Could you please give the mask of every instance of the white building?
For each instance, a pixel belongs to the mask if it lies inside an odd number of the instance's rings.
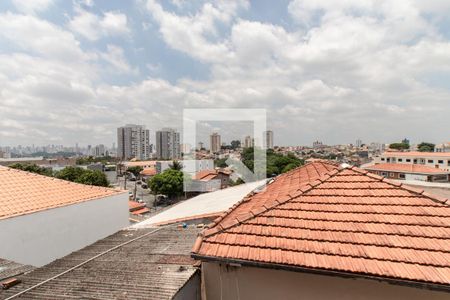
[[[210,135],[210,152],[212,153],[216,153],[220,152],[221,148],[221,136],[217,133],[212,133],[214,134]]]
[[[446,142],[448,143],[444,143],[435,145],[434,152],[450,152],[450,142]]]
[[[254,147],[254,139],[250,136],[246,136],[244,140],[244,148],[247,148]]]
[[[103,144],[99,144],[94,147],[94,153],[93,153],[95,157],[101,157],[106,156],[106,149],[104,145]]]
[[[128,124],[124,126],[117,129],[117,136],[118,142],[117,157],[126,160],[134,158],[141,160],[145,160],[149,158],[151,153],[150,136],[150,132],[142,125],[138,125]]]
[[[264,132],[264,145],[266,148],[267,149],[273,149],[274,145],[273,138],[273,131],[269,130]]]
[[[214,161],[212,160],[180,160],[179,162],[181,163],[183,167],[182,171],[184,172],[192,175],[198,172],[205,170],[209,170],[214,169]],[[161,173],[170,168],[170,165],[174,162],[172,161],[158,161],[155,163],[155,167],[157,171],[157,173]]]
[[[175,130],[171,128],[164,128],[161,130],[156,132],[156,155],[158,159],[177,159],[181,158],[180,143],[180,133]]]
[[[393,163],[414,164],[418,164],[432,167],[437,168],[448,171],[450,170],[450,153],[429,152],[420,152],[413,151],[409,152],[384,152],[382,155],[374,157],[374,164],[385,163]]]
[[[128,197],[127,193],[109,188],[84,185],[0,166],[0,257],[6,259],[24,264],[36,266],[41,266],[91,244],[96,241],[114,233],[128,225]]]

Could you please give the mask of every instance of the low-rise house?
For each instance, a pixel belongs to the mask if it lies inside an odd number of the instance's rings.
[[[399,164],[383,163],[370,166],[364,167],[364,169],[372,173],[385,177],[392,179],[405,180],[415,180],[433,182],[450,182],[450,171],[446,171],[441,169],[422,165],[414,164]]]
[[[196,173],[193,179],[194,184],[198,187],[197,191],[203,191],[208,192],[220,189],[228,188],[230,181],[230,172],[228,171],[217,169],[211,169],[209,170],[204,170]]]
[[[145,203],[141,203],[134,201],[128,201],[129,208],[129,212],[133,215],[141,215],[149,212],[150,210],[151,209],[147,208]]]
[[[157,174],[157,171],[155,167],[144,168],[140,173],[140,176],[143,181],[146,181],[151,178]]]
[[[125,192],[109,188],[85,185],[0,166],[0,258],[35,266],[41,266],[67,254],[82,248],[123,228],[129,224],[127,203],[128,197]]]
[[[198,238],[192,250],[192,257],[201,261],[203,293],[207,299],[394,299],[448,299],[450,295],[450,218],[448,200],[434,196],[354,167],[342,167],[316,161],[279,176],[263,190],[247,196],[214,221]]]

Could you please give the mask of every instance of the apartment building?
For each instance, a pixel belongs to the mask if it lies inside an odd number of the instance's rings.
[[[266,148],[267,149],[273,149],[274,145],[273,138],[273,131],[269,130],[264,132],[264,145]]]
[[[210,135],[210,149],[211,153],[216,153],[220,152],[221,148],[221,136],[217,133],[212,133],[214,134]]]
[[[151,153],[150,137],[150,133],[148,129],[143,125],[128,124],[124,126],[117,129],[117,138],[118,142],[117,157],[118,157],[124,160],[128,160],[134,158],[141,160],[145,160],[149,158]]]
[[[164,128],[161,130],[156,132],[156,154],[158,159],[181,159],[180,142],[180,133],[175,130],[171,128]]]
[[[450,171],[450,152],[422,152],[413,151],[409,152],[385,152],[379,156],[374,157],[374,164],[387,163],[392,163],[415,164],[423,165],[431,167],[438,168],[446,171]]]

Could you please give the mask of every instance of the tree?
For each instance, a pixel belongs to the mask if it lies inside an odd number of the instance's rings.
[[[228,165],[227,166],[226,161],[228,159],[224,158],[221,158],[223,159],[216,159],[214,162],[215,166],[221,168],[226,168]]]
[[[74,182],[84,173],[85,169],[78,167],[68,166],[61,170],[56,173],[55,176],[57,178]]]
[[[435,144],[426,142],[423,142],[418,145],[418,151],[423,152],[433,152],[435,147]]]
[[[11,165],[8,167],[21,170],[38,174],[48,176],[53,176],[53,173],[51,169],[43,167],[41,167],[35,164],[26,164],[16,163]]]
[[[391,149],[402,150],[406,150],[410,148],[409,144],[405,143],[393,143],[389,145],[389,148]]]
[[[104,187],[110,186],[106,176],[103,172],[96,170],[95,171],[91,170],[84,169],[79,167],[75,167],[69,166],[56,173],[55,176],[60,179],[66,180],[83,184],[99,186],[106,186]]]
[[[182,163],[176,160],[175,159],[172,163],[172,164],[169,165],[170,169],[175,170],[181,171],[183,168],[183,167]]]
[[[156,194],[161,194],[166,195],[169,197],[180,196],[183,192],[183,174],[180,170],[168,169],[162,173],[154,176],[148,180],[148,185],[152,191]]]
[[[84,171],[75,181],[75,182],[83,184],[108,187],[109,183],[105,174],[102,172],[98,170],[84,170]]]
[[[133,166],[128,168],[127,167],[127,171],[133,174],[136,178],[139,177],[140,173],[143,169],[141,166]]]
[[[240,148],[241,144],[242,143],[238,140],[232,140],[230,144],[231,144],[231,148],[235,150],[235,149]]]

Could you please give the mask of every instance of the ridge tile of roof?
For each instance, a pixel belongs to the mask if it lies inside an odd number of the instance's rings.
[[[250,195],[220,218],[201,234],[192,251],[194,258],[207,259],[212,258],[221,260],[283,265],[294,268],[321,269],[336,272],[352,273],[362,276],[387,278],[393,280],[410,281],[422,284],[436,284],[450,287],[450,206],[446,204],[448,200],[399,183],[394,182],[355,167],[342,168],[334,167],[318,176],[306,176],[307,180],[296,180],[303,174],[311,175],[312,170],[323,167],[311,163],[278,177],[261,192]]]
[[[35,212],[101,198],[123,193],[124,191],[103,187],[85,185],[71,182],[11,168],[0,166],[0,220],[12,217],[33,213]]]

